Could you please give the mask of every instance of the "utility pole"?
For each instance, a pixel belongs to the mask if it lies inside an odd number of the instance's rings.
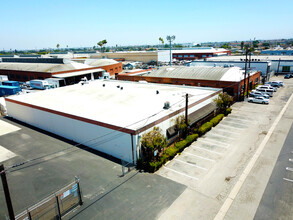
[[[252,48],[249,48],[249,67],[248,68],[249,72],[246,74],[248,74],[247,85],[247,92],[246,96],[248,99],[249,84],[250,86],[249,79],[250,81],[249,77],[250,79],[250,73],[251,69],[250,65],[251,61],[251,54],[252,50],[251,52]]]
[[[246,52],[245,64],[245,68],[244,79],[244,83],[243,96],[243,100],[244,102],[246,87],[246,81],[247,67],[247,61],[248,49],[246,46],[246,50],[245,54]]]
[[[185,121],[187,128],[188,126],[188,93],[186,93],[186,97],[185,112]]]
[[[172,43],[171,45],[172,41],[176,40],[175,39],[175,38],[174,34],[173,36],[169,36],[169,35],[165,38],[169,41],[170,51],[170,66],[172,66],[172,54],[171,49]]]
[[[15,218],[12,204],[10,195],[5,171],[4,166],[2,163],[0,166],[0,173],[2,181],[3,188],[5,196],[7,208],[8,208],[9,216],[10,220],[14,220]]]

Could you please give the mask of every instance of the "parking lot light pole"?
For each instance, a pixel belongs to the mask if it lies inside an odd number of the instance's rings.
[[[165,38],[169,41],[170,47],[170,66],[172,66],[172,54],[171,49],[172,43],[171,45],[172,41],[176,40],[175,39],[175,36],[173,35],[171,36],[169,35]]]

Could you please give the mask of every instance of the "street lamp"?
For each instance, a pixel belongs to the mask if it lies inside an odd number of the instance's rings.
[[[169,41],[170,45],[170,67],[172,64],[172,59],[171,46],[172,41],[176,40],[175,39],[175,36],[174,35],[172,36],[169,35],[165,38]]]

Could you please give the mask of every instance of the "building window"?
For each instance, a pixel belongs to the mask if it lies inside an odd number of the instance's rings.
[[[189,55],[184,55],[184,57],[189,57]]]
[[[207,55],[202,55],[203,58],[207,57],[205,56]]]
[[[255,81],[255,83],[258,83],[258,78],[256,78]]]
[[[212,57],[212,55],[209,55],[209,57]]]
[[[195,55],[190,55],[190,57],[195,57]]]
[[[177,56],[182,58],[182,55],[179,55]]]
[[[282,68],[282,72],[290,72],[290,66],[283,66]]]
[[[30,80],[33,80],[35,78],[32,76],[30,76]]]
[[[16,75],[16,79],[20,79],[22,77],[20,75]]]
[[[173,57],[177,57],[177,55],[173,55]]]

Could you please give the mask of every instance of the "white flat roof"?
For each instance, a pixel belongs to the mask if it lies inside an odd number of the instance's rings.
[[[68,114],[120,127],[126,127],[129,129],[136,130],[169,115],[175,111],[184,108],[185,104],[185,94],[190,93],[189,104],[202,101],[212,97],[221,91],[220,89],[171,85],[149,83],[145,84],[141,83],[112,80],[96,80],[84,85],[78,84],[64,87],[11,97],[5,100],[8,102],[14,102],[35,108],[35,106],[48,110],[60,112],[64,114]],[[171,108],[167,110],[162,109],[166,101],[170,102]],[[155,94],[158,89],[159,94]]]
[[[78,71],[66,73],[58,74],[53,74],[53,77],[60,78],[66,78],[76,76],[78,76],[91,73],[96,72],[103,72],[104,70],[105,69],[98,68],[97,69],[85,70]]]

